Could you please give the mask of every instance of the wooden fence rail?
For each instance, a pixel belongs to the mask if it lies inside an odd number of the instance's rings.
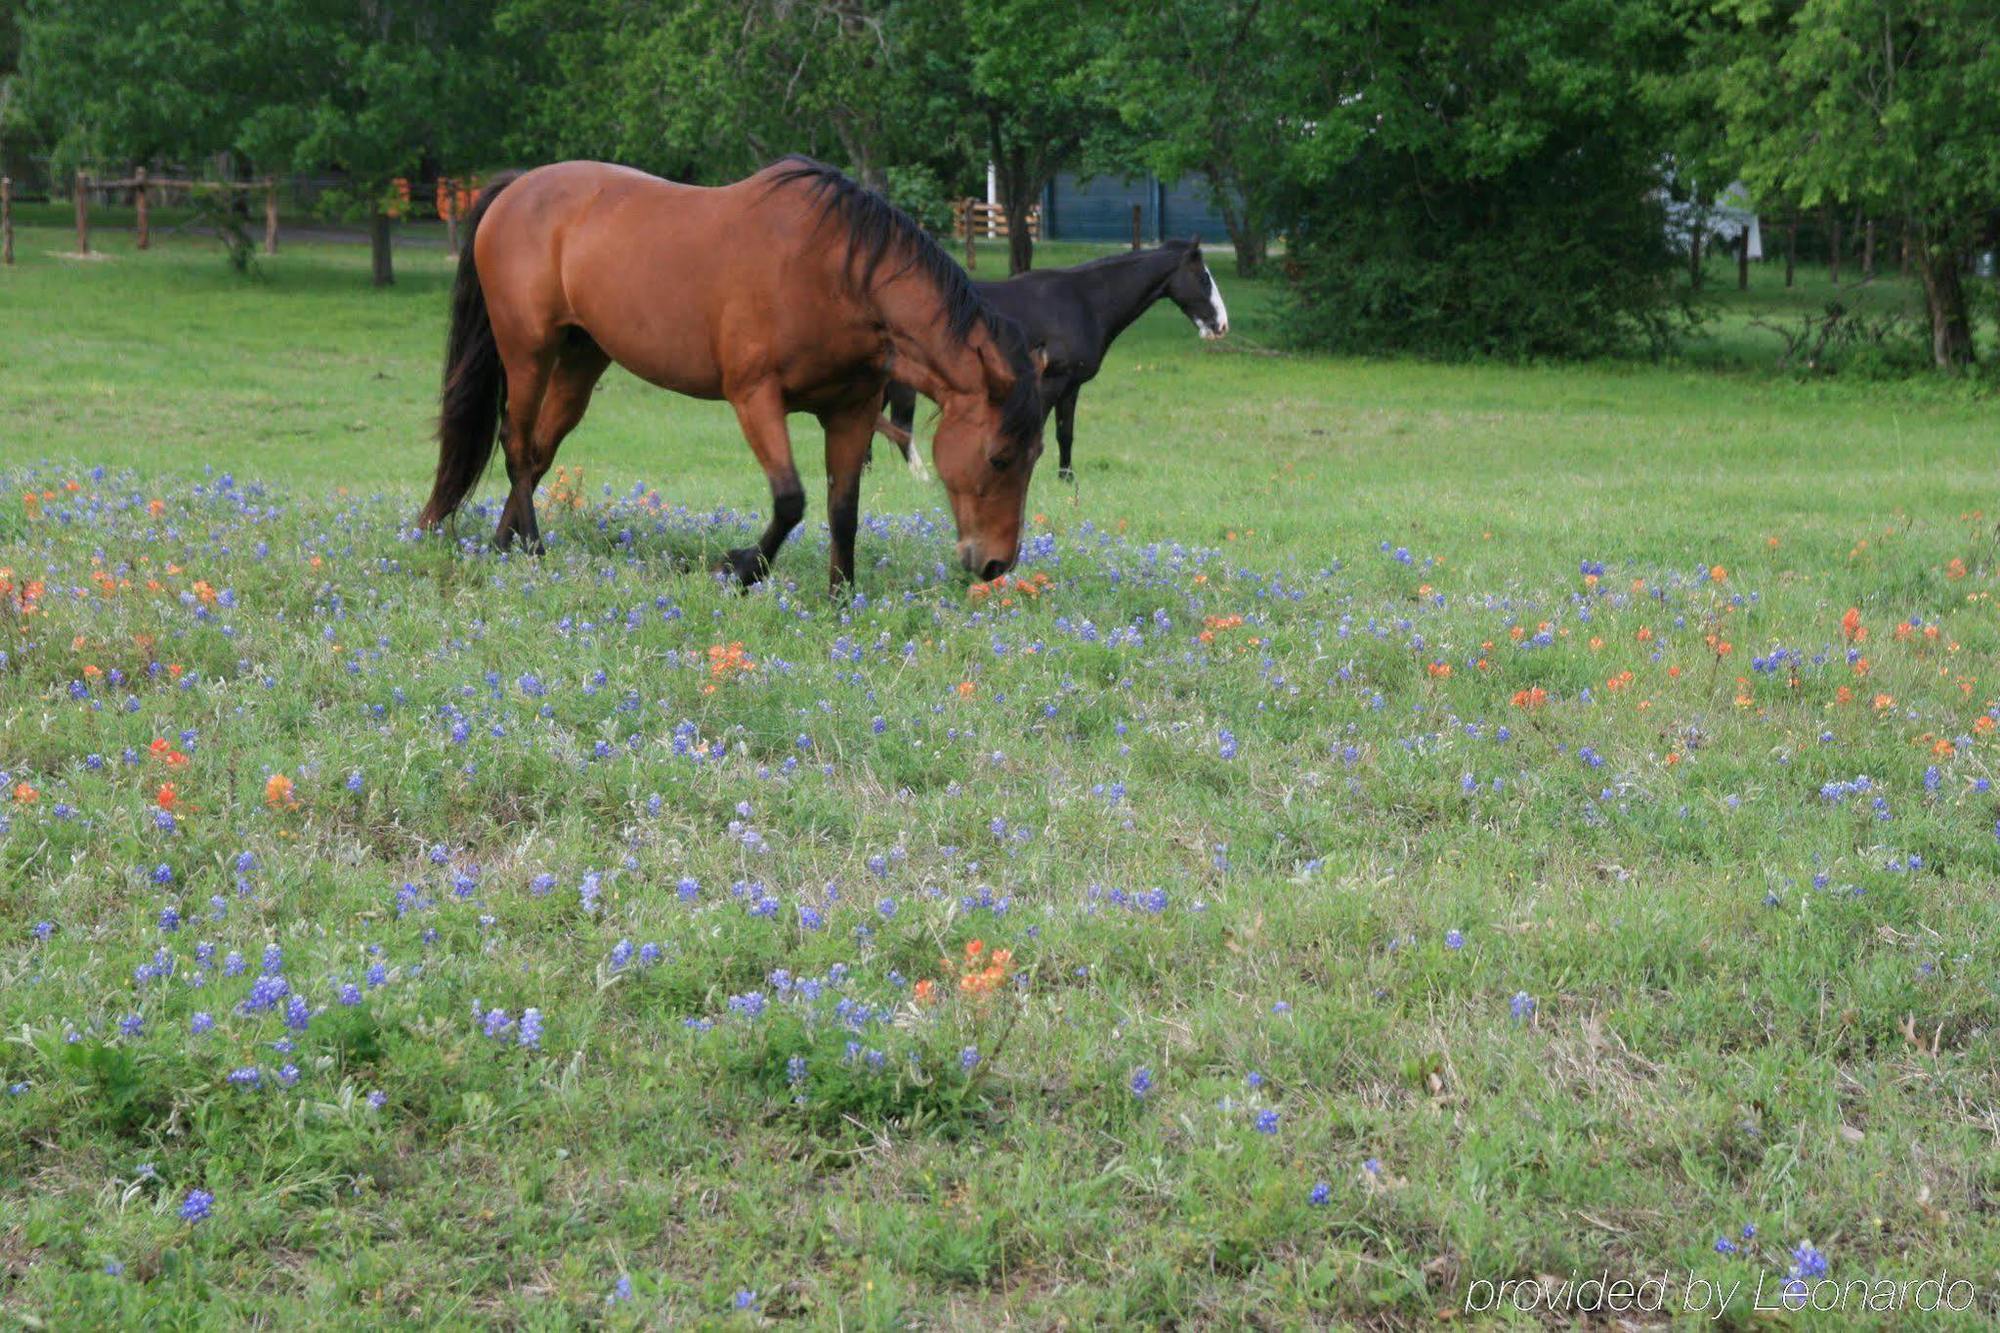
[[[1008,236],[1007,214],[1004,206],[967,198],[953,203],[954,230],[963,233],[969,221],[974,230],[988,238],[1004,238]],[[1040,208],[1038,204],[1028,209],[1027,224],[1029,235],[1039,240],[1041,236]]]
[[[133,191],[136,211],[137,249],[144,250],[150,246],[149,204],[152,191],[183,191],[191,198],[197,191],[224,192],[262,191],[264,195],[265,228],[263,250],[266,255],[276,255],[278,247],[277,180],[271,177],[242,182],[150,177],[145,168],[139,167],[131,178],[95,179],[80,170],[75,177],[75,220],[78,254],[89,255],[89,192],[94,189]]]

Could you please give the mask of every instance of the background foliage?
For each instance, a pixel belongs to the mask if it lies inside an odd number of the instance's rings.
[[[984,192],[989,163],[1011,218],[1010,267],[1035,262],[1021,219],[1058,172],[1143,171],[1209,182],[1243,275],[1256,272],[1278,244],[1292,291],[1287,336],[1311,346],[1447,356],[1572,356],[1663,347],[1685,328],[1703,268],[1660,214],[1671,199],[1705,217],[1726,185],[1742,179],[1773,233],[1831,239],[1871,278],[1877,256],[1911,263],[1926,293],[1925,362],[1958,371],[1979,361],[1980,286],[1967,275],[1992,245],[2000,198],[2000,30],[1980,0],[1560,0],[1552,4],[1360,0],[1071,0],[627,0],[604,4],[278,0],[246,10],[214,0],[32,0],[0,22],[0,146],[29,144],[57,169],[174,163],[241,172],[341,172],[333,211],[376,221],[378,282],[388,278],[388,182],[576,156],[606,157],[697,183],[731,180],[788,151],[831,159],[940,226],[949,198]]]

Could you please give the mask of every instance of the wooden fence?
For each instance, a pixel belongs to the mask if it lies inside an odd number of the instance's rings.
[[[986,203],[970,196],[953,202],[953,231],[962,238],[965,246],[965,262],[968,270],[976,270],[975,238],[982,235],[990,238],[1006,238],[1009,234],[1006,212],[1002,205]],[[1041,211],[1038,205],[1030,208],[1027,217],[1027,229],[1030,238],[1041,239]]]
[[[263,192],[265,217],[264,254],[276,255],[278,242],[277,182],[274,177],[244,182],[215,181],[151,177],[143,166],[127,179],[95,179],[80,170],[75,176],[74,209],[77,252],[80,256],[90,254],[90,194],[92,190],[131,190],[135,204],[137,248],[143,250],[150,248],[150,205],[155,191],[163,196],[177,190],[190,197],[199,192]],[[0,264],[13,264],[12,181],[0,177]]]

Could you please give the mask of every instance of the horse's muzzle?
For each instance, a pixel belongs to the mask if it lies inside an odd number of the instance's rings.
[[[1015,563],[1015,559],[986,558],[974,542],[968,540],[958,543],[958,554],[961,566],[981,581],[989,582],[1008,572]]]

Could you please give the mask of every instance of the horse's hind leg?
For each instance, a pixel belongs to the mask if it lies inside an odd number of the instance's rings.
[[[500,435],[511,488],[494,535],[495,548],[505,550],[517,534],[531,544],[535,527],[533,505],[533,467],[535,427],[553,367],[553,350],[524,355],[507,361],[507,411]]]
[[[611,359],[580,330],[572,330],[549,375],[536,416],[528,458],[525,496],[517,513],[517,529],[529,551],[540,555],[544,549],[533,505],[533,494],[553,462],[559,446],[585,415],[595,386]]]

